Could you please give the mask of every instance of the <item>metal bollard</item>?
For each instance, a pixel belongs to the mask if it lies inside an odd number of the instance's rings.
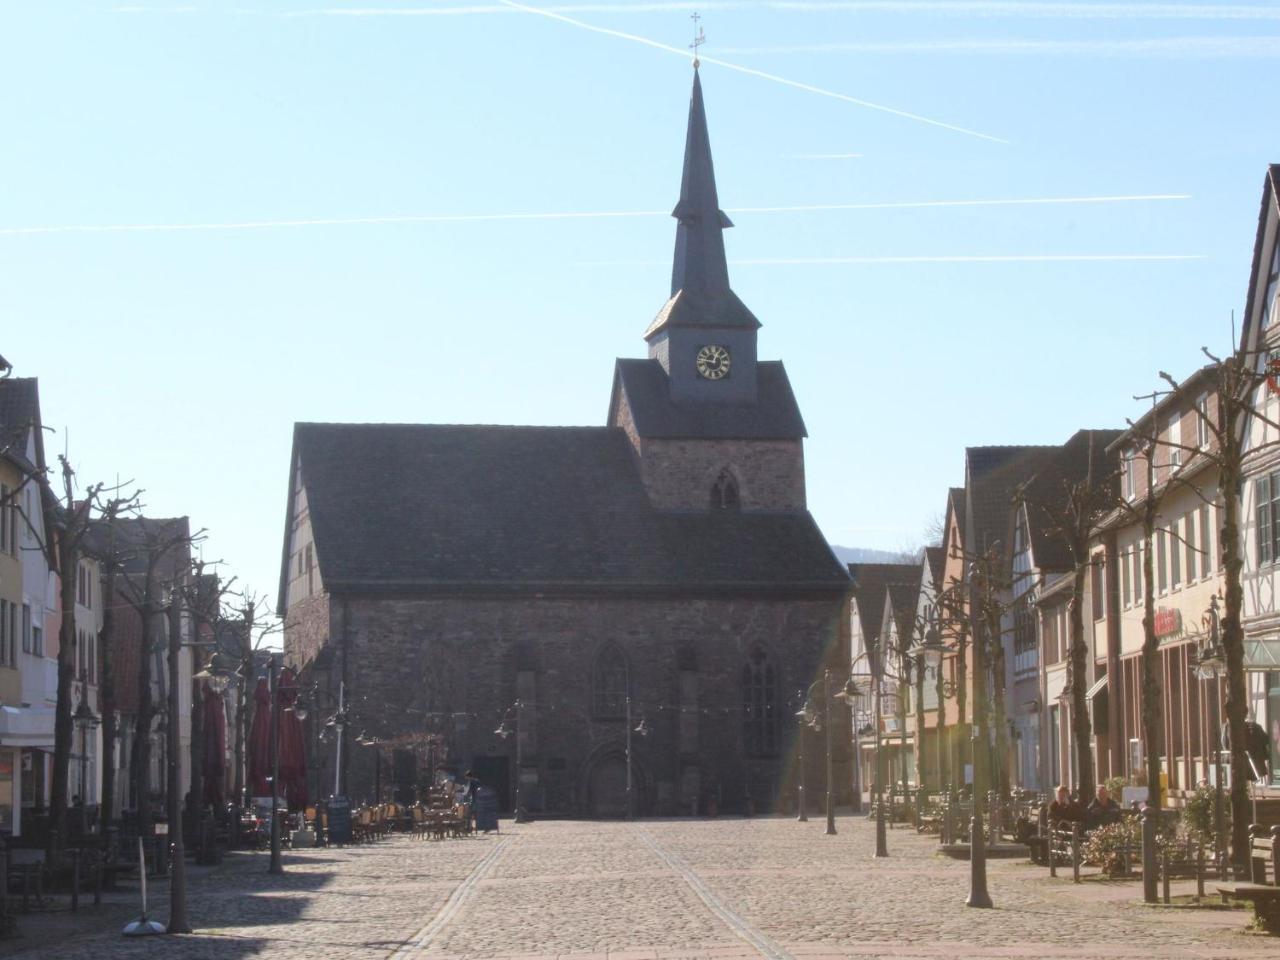
[[[1169,854],[1167,848],[1161,850],[1162,902],[1166,905],[1170,904],[1170,875]]]
[[[1197,887],[1196,898],[1197,902],[1204,899],[1205,859],[1203,840],[1197,841],[1196,866],[1196,883]]]
[[[1057,878],[1057,870],[1055,844],[1057,829],[1057,822],[1050,820],[1048,823],[1048,827],[1046,847],[1047,858],[1049,863],[1049,874],[1051,878]]]
[[[81,865],[81,852],[79,848],[75,848],[72,853],[72,881],[71,904],[71,912],[78,912],[79,900]]]
[[[1072,854],[1073,882],[1077,884],[1081,882],[1080,871],[1081,861],[1080,852],[1080,824],[1076,821],[1072,826],[1071,849]]]
[[[1144,903],[1157,903],[1157,879],[1158,863],[1156,847],[1156,810],[1148,805],[1142,812],[1142,862]]]

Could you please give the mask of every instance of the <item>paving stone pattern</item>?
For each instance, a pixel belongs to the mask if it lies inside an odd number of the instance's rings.
[[[821,816],[805,825],[788,819],[647,821],[628,823],[554,822],[504,826],[503,834],[432,843],[393,838],[371,846],[303,851],[287,856],[285,877],[267,876],[265,854],[236,854],[216,871],[195,873],[190,886],[194,935],[129,941],[119,937],[118,908],[94,930],[92,912],[78,914],[79,933],[59,938],[37,935],[5,945],[4,956],[61,960],[160,957],[209,960],[261,957],[270,960],[462,960],[466,958],[517,960],[834,960],[838,958],[1137,958],[1235,960],[1280,956],[1280,941],[1244,931],[1248,915],[1238,910],[1150,908],[1140,904],[1137,884],[1092,881],[1077,885],[1022,862],[992,861],[989,884],[996,910],[967,909],[968,864],[935,857],[933,840],[891,830],[889,860],[874,860],[872,826],[863,818],[840,817],[837,837],[824,836]],[[153,914],[168,916],[163,901]]]

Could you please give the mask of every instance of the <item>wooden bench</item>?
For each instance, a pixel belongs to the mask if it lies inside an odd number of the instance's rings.
[[[1231,900],[1241,900],[1251,903],[1257,925],[1271,933],[1280,933],[1280,826],[1274,826],[1269,829],[1254,823],[1250,828],[1250,866],[1252,881],[1217,885],[1217,890],[1224,902]]]

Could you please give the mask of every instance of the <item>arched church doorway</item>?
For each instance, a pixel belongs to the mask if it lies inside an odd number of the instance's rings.
[[[624,819],[627,815],[627,772],[625,750],[611,750],[601,754],[589,763],[584,779],[586,810],[590,817],[602,819]],[[641,815],[644,809],[644,781],[640,767],[633,758],[632,769],[632,804],[635,815]]]

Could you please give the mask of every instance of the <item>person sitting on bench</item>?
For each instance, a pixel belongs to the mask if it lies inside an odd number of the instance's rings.
[[[1065,785],[1059,785],[1056,789],[1054,801],[1050,804],[1048,812],[1048,820],[1052,823],[1083,822],[1083,813],[1079,805],[1070,795],[1068,789]]]
[[[1084,824],[1087,829],[1092,829],[1113,824],[1119,822],[1121,818],[1121,811],[1117,802],[1109,796],[1109,792],[1105,784],[1098,784],[1095,797],[1090,803],[1085,811]]]

